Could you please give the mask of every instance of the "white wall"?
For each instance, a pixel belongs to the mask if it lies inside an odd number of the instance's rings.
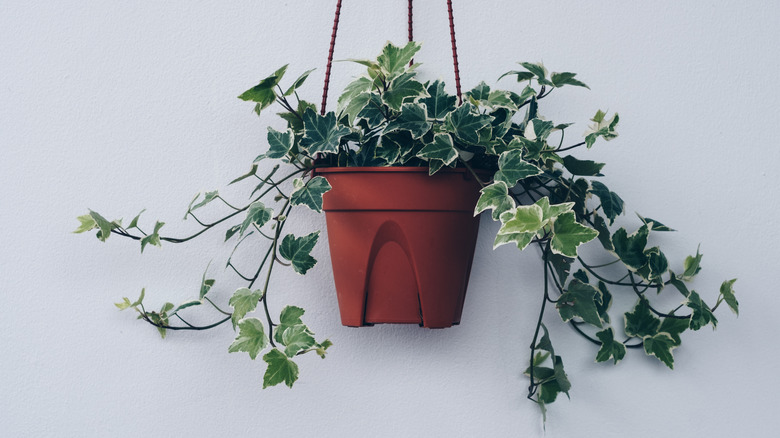
[[[544,436],[539,409],[524,398],[526,361],[542,284],[537,253],[489,249],[495,226],[484,218],[462,326],[436,331],[398,325],[353,330],[339,325],[326,244],[315,249],[320,263],[306,278],[280,271],[271,305],[296,304],[306,307],[309,326],[335,343],[326,360],[308,356],[300,361],[301,377],[292,390],[282,387],[260,390],[264,363],[226,352],[234,334],[227,325],[206,333],[173,333],[166,339],[111,304],[146,287],[148,303],[190,299],[209,260],[219,283],[213,294],[224,303],[238,282],[218,268],[227,253],[217,232],[189,245],[147,249],[142,258],[136,245],[115,237],[103,245],[90,236],[70,234],[88,208],[127,220],[144,207],[147,220],[163,219],[168,233],[183,234],[194,225],[179,220],[194,192],[219,188],[244,171],[263,148],[265,125],[278,123],[269,115],[259,119],[235,96],[281,65],[289,62],[291,75],[316,67],[302,94],[318,103],[335,1],[258,2],[5,2],[0,3],[0,265],[3,313],[0,319],[0,436],[273,436]],[[550,408],[546,436],[776,436],[779,381],[773,319],[780,302],[776,289],[779,199],[775,169],[780,159],[775,133],[780,95],[777,84],[780,7],[774,2],[713,1],[649,2],[454,2],[463,84],[467,89],[483,79],[491,83],[518,61],[544,61],[551,70],[575,71],[593,90],[564,89],[545,99],[544,114],[556,121],[578,121],[577,133],[597,108],[621,112],[620,138],[578,156],[608,162],[605,181],[626,200],[628,209],[656,218],[680,231],[657,239],[675,264],[702,245],[704,271],[696,289],[712,300],[721,281],[736,276],[741,318],[721,308],[719,328],[684,335],[684,345],[675,351],[675,371],[635,351],[616,367],[594,363],[595,348],[581,340],[548,309],[546,320],[573,384],[570,401],[562,399]],[[344,2],[335,58],[373,57],[387,39],[400,43],[406,39],[406,2]],[[442,77],[453,87],[445,1],[417,1],[416,37],[425,43],[418,57],[423,78]],[[333,97],[361,67],[351,63],[334,64]],[[324,217],[303,212],[295,230],[308,231],[324,225]],[[637,226],[630,212],[624,224]]]

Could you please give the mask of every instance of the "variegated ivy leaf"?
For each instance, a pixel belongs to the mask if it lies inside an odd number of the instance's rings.
[[[309,109],[310,109],[316,112],[316,106],[313,104],[299,99],[296,113],[290,112],[283,112],[276,114],[287,122],[288,128],[292,129],[297,135],[302,134],[304,127],[302,119],[298,116],[305,113]],[[263,154],[255,158],[255,163],[261,159],[267,156]]]
[[[536,232],[520,232],[522,233],[517,233],[503,234],[505,235],[498,234],[494,240],[493,249],[495,249],[505,244],[511,243],[515,243],[518,249],[522,251],[524,249],[531,243],[536,236]]]
[[[268,364],[263,380],[263,389],[284,382],[290,389],[298,378],[299,369],[297,365],[278,349],[274,348],[268,353],[263,356],[263,360]]]
[[[478,102],[484,100],[486,101],[488,99],[490,91],[490,87],[482,80],[476,87],[471,90],[466,92],[465,95],[470,98]]]
[[[265,207],[265,205],[260,201],[256,201],[249,205],[247,210],[247,214],[239,229],[239,235],[243,236],[246,231],[253,225],[260,228],[270,220],[273,214],[273,210]]]
[[[682,279],[687,281],[692,279],[701,269],[700,263],[704,254],[700,254],[699,248],[697,246],[697,252],[695,256],[689,256],[685,258],[684,265],[684,271],[682,275]]]
[[[268,346],[268,338],[265,333],[264,327],[261,321],[256,318],[246,318],[238,323],[239,333],[235,340],[229,347],[228,353],[239,352],[247,352],[252,360],[255,360],[260,351],[264,349]]]
[[[685,303],[685,305],[693,310],[689,326],[690,328],[695,331],[711,323],[714,329],[717,325],[717,319],[712,312],[710,308],[695,291],[691,291]]]
[[[614,248],[612,244],[610,232],[603,217],[599,215],[595,214],[593,224],[598,233],[598,238],[602,245],[607,251],[614,252]]]
[[[260,290],[252,291],[246,287],[237,289],[229,300],[229,305],[234,308],[231,319],[234,329],[242,318],[249,312],[254,311],[261,297],[262,299],[262,291]]]
[[[351,125],[366,106],[373,96],[379,97],[373,93],[363,92],[352,98],[350,101],[346,102],[346,106],[340,110],[340,114],[346,114],[348,119],[348,123]]]
[[[111,222],[95,211],[90,210],[89,215],[95,223],[90,229],[95,228],[99,229],[97,236],[99,240],[105,242],[110,237],[111,231],[118,226],[118,221]],[[85,220],[79,219],[82,224],[77,231],[78,232],[86,231],[86,228],[82,231],[78,231],[85,227],[88,222],[85,218]]]
[[[651,313],[648,300],[641,296],[633,310],[625,313],[625,331],[628,336],[632,336],[642,338],[655,335],[658,331],[661,321]]]
[[[633,271],[641,269],[647,262],[647,256],[645,253],[645,248],[649,231],[647,225],[644,225],[631,235],[627,235],[627,231],[623,228],[618,229],[612,236],[612,242],[615,253],[627,267]]]
[[[561,72],[559,73],[553,72],[550,77],[553,87],[559,88],[565,85],[569,85],[583,87],[590,89],[586,84],[576,79],[575,80],[576,73],[566,72]]]
[[[673,363],[674,361],[672,351],[677,346],[671,337],[668,333],[658,333],[654,335],[643,338],[644,348],[647,355],[651,355],[657,358],[671,369],[673,369]]]
[[[274,89],[279,83],[287,68],[286,64],[271,75],[263,80],[257,85],[241,94],[238,98],[247,101],[256,102],[255,112],[259,115],[262,110],[273,104],[276,99],[276,95]]]
[[[411,133],[413,139],[419,139],[431,129],[432,123],[427,120],[427,109],[425,104],[413,103],[406,103],[402,105],[400,115],[388,123],[383,132],[389,133],[401,130],[407,131]]]
[[[454,146],[452,139],[449,134],[436,134],[432,143],[427,144],[417,153],[417,157],[431,161],[436,160],[440,161],[443,165],[449,165],[457,159],[458,153]]]
[[[427,114],[430,119],[443,120],[448,113],[454,110],[457,99],[455,96],[447,94],[444,88],[444,82],[437,80],[428,86],[427,90],[429,97],[421,100],[426,106]]]
[[[304,135],[301,140],[301,146],[311,155],[322,152],[327,153],[337,153],[341,138],[350,133],[350,129],[337,123],[337,120],[334,112],[328,112],[325,116],[321,116],[311,109],[307,109],[303,115],[304,131]]]
[[[720,294],[731,310],[738,316],[739,312],[738,306],[738,302],[734,293],[733,286],[734,282],[738,279],[732,279],[723,282],[720,287]]]
[[[528,121],[523,134],[525,139],[532,141],[545,140],[553,130],[554,126],[553,122],[535,118]]]
[[[600,291],[588,284],[584,283],[577,279],[573,279],[569,284],[565,291],[558,299],[556,303],[556,307],[563,321],[567,322],[574,318],[580,318],[585,322],[600,328],[602,325],[597,306],[597,302],[601,302],[601,296]]]
[[[541,85],[548,85],[552,86],[553,84],[547,79],[548,71],[545,67],[541,62],[538,63],[522,62],[518,63],[526,69],[534,75],[537,81]]]
[[[154,229],[152,233],[147,235],[141,239],[141,251],[143,254],[144,248],[145,250],[146,245],[151,244],[151,245],[161,247],[161,242],[159,234],[159,231],[165,223],[157,221],[155,224]]]
[[[543,210],[539,205],[534,204],[530,205],[520,205],[500,216],[502,224],[501,228],[497,232],[498,235],[505,235],[521,233],[537,233],[545,224],[543,217]]]
[[[578,223],[573,212],[569,211],[560,215],[554,220],[552,228],[551,248],[553,252],[569,257],[576,257],[577,253],[577,249],[580,245],[596,238],[599,233],[595,230]]]
[[[523,159],[523,151],[518,149],[514,149],[502,153],[499,157],[498,164],[499,169],[494,176],[494,181],[501,181],[507,184],[508,187],[514,187],[518,181],[529,177],[538,175],[542,173],[541,169]]]
[[[289,357],[293,357],[298,353],[314,346],[316,342],[310,330],[304,324],[299,324],[285,329],[282,333],[282,339],[281,344],[285,346],[285,354]]]
[[[320,176],[316,176],[305,183],[299,177],[293,181],[294,189],[290,197],[291,205],[305,205],[318,213],[322,211],[323,195],[332,188],[332,187],[324,177]]]
[[[343,115],[347,106],[351,104],[359,95],[372,89],[373,84],[372,80],[363,76],[358,78],[349,84],[347,86],[342,94],[338,97],[337,112],[341,115]],[[356,111],[354,114],[350,113],[350,125],[357,113]]]
[[[193,198],[188,207],[187,212],[184,217],[185,221],[191,212],[208,204],[215,199],[219,197],[218,191],[213,191],[204,193],[204,198],[196,204],[194,203],[200,198],[201,194],[200,192]]]
[[[287,306],[280,312],[280,321],[274,333],[275,342],[282,343],[283,339],[282,334],[283,336],[284,331],[291,327],[298,325],[302,325],[303,323],[301,318],[305,312],[305,310],[299,307],[293,306]]]
[[[291,234],[286,235],[281,243],[279,250],[282,257],[290,261],[295,272],[303,275],[318,262],[310,254],[310,253],[318,241],[319,231],[297,238]]]
[[[387,166],[394,164],[400,158],[402,147],[402,142],[396,141],[393,135],[381,136],[381,143],[377,145],[375,153],[377,158],[384,160]],[[404,133],[411,138],[408,132]]]
[[[362,107],[357,114],[357,118],[365,120],[370,130],[377,127],[385,121],[387,116],[386,115],[389,111],[386,106],[382,101],[379,95],[375,93],[367,94],[366,102]],[[357,97],[362,99],[362,95]],[[357,103],[361,103],[360,99]]]
[[[504,73],[497,79],[499,80],[506,76],[516,75],[517,82],[527,81],[534,78],[534,74],[529,71],[518,71],[515,70]]]
[[[615,365],[626,355],[626,348],[624,344],[614,340],[614,331],[612,327],[610,327],[602,331],[596,333],[596,337],[600,340],[602,344],[596,356],[596,362],[604,362],[613,359]]]
[[[128,231],[129,229],[138,228],[138,223],[140,216],[147,210],[145,209],[144,209],[136,215],[131,221],[128,227],[127,226]]]
[[[447,114],[445,118],[446,123],[452,128],[458,138],[468,144],[480,144],[479,131],[484,128],[490,126],[493,119],[492,116],[481,114],[473,104],[469,103],[465,103],[454,111]]]
[[[601,170],[605,165],[605,163],[600,163],[590,160],[579,160],[570,155],[563,158],[563,165],[572,175],[579,176],[601,176]]]
[[[309,69],[311,70],[306,71],[299,76],[288,89],[284,92],[283,96],[289,96],[293,94],[295,90],[302,86],[305,81],[314,69]]]
[[[648,261],[645,268],[639,271],[643,278],[650,280],[660,280],[662,275],[668,270],[668,260],[658,246],[645,250],[645,252]]]
[[[97,227],[97,223],[90,213],[86,215],[79,216],[76,218],[80,221],[80,225],[75,231],[74,229],[73,233],[81,233],[92,230]]]
[[[421,47],[420,43],[410,41],[404,47],[399,47],[389,43],[384,47],[382,52],[377,59],[378,64],[386,76],[386,80],[391,80],[403,72],[408,64]]]
[[[610,221],[610,225],[614,224],[614,219],[619,215],[623,213],[623,201],[616,193],[612,192],[602,183],[598,181],[591,181],[592,188],[591,192],[600,198],[601,202],[602,211]]]
[[[406,99],[410,100],[429,96],[426,90],[422,83],[414,79],[416,73],[412,72],[406,72],[395,78],[391,81],[387,89],[382,96],[383,101],[392,109],[398,111]]]
[[[584,134],[587,148],[591,148],[599,136],[608,141],[615,138],[619,135],[615,129],[619,121],[619,117],[616,112],[611,119],[606,119],[606,114],[600,110],[598,110],[595,116],[590,120],[594,122]]]
[[[678,290],[683,296],[687,298],[689,296],[690,292],[683,281],[673,271],[669,270],[670,276],[669,282],[678,289]]]
[[[269,158],[277,159],[285,157],[291,150],[294,144],[294,135],[293,130],[288,128],[285,132],[278,131],[269,126],[268,128],[267,139],[269,146],[269,150],[265,155]]]
[[[606,285],[603,281],[598,281],[598,289],[601,295],[601,303],[597,302],[597,308],[600,316],[602,320],[606,323],[610,323],[610,317],[608,313],[611,306],[612,300],[612,296],[608,289]]]
[[[502,181],[498,181],[481,189],[480,192],[482,193],[476,204],[474,215],[475,216],[488,209],[492,209],[492,219],[498,221],[502,213],[514,208],[515,204],[514,200],[509,196],[507,184]]]
[[[637,213],[637,215],[643,223],[648,225],[652,231],[677,231],[673,229],[654,219],[642,216]]]
[[[256,172],[258,168],[258,164],[256,164],[256,162],[263,158],[265,158],[265,154],[262,154],[257,158],[248,172],[232,180],[228,185],[231,185],[235,183],[256,175]]]
[[[542,210],[543,221],[548,222],[546,221],[552,220],[563,214],[572,210],[574,203],[572,202],[568,202],[559,204],[555,204],[551,205],[548,197],[545,196],[539,199],[535,204],[539,206]]]
[[[675,346],[679,346],[681,342],[680,334],[689,328],[689,324],[690,318],[683,318],[665,317],[662,321],[658,329],[659,333],[668,333],[672,339]]]
[[[215,279],[206,279],[206,272],[204,271],[200,287],[199,294],[199,299],[202,300],[208,293],[215,283]]]

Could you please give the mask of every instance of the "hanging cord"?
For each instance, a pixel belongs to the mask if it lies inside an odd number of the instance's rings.
[[[452,0],[447,0],[451,41],[453,58],[454,72],[459,106],[462,103],[461,89],[458,63],[458,59],[454,25],[452,4]]]
[[[408,0],[408,41],[411,42],[413,41],[413,0]],[[410,68],[413,64],[414,60],[412,59],[409,63]]]
[[[329,81],[334,49],[338,26],[340,16],[341,0],[337,0],[335,15],[331,38],[329,49],[327,65],[326,69],[321,108],[321,115],[325,115],[327,98],[329,85]]]

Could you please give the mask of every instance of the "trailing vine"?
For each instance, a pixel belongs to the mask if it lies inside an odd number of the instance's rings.
[[[213,302],[209,294],[216,282],[204,273],[197,297],[177,306],[167,301],[158,311],[145,309],[145,289],[135,302],[125,297],[116,307],[133,310],[164,337],[169,330],[205,330],[230,322],[238,333],[228,352],[247,352],[252,360],[262,353],[267,366],[262,387],[284,383],[292,388],[299,375],[295,357],[312,351],[324,358],[332,342],[315,340],[314,332],[302,321],[304,309],[287,305],[275,320],[269,310],[268,301],[274,269],[290,269],[304,275],[317,264],[311,253],[319,238],[319,230],[300,237],[283,232],[286,224],[300,205],[321,213],[323,196],[331,188],[326,178],[311,172],[318,167],[351,166],[426,166],[431,176],[446,167],[466,167],[483,186],[473,214],[485,213],[500,224],[493,248],[512,243],[520,250],[533,245],[540,250],[544,288],[525,373],[529,376],[528,397],[544,408],[572,388],[561,357],[556,353],[544,322],[547,307],[554,307],[563,322],[596,347],[595,361],[619,363],[629,349],[640,349],[673,369],[673,350],[681,345],[681,333],[718,324],[714,312],[724,302],[736,314],[739,310],[733,287],[735,279],[723,282],[712,307],[688,284],[701,270],[702,255],[698,250],[674,268],[658,245],[648,248],[648,235],[675,231],[657,220],[638,215],[638,227],[630,231],[613,223],[624,211],[624,200],[598,179],[605,164],[577,158],[569,153],[617,137],[618,114],[596,112],[582,140],[564,146],[569,123],[554,123],[539,115],[539,102],[563,86],[587,88],[572,72],[551,73],[540,63],[520,63],[522,69],[508,72],[498,78],[516,79],[518,91],[492,89],[484,81],[464,94],[463,104],[446,92],[443,81],[421,82],[416,77],[416,65],[410,62],[421,46],[413,41],[401,48],[388,43],[376,60],[355,60],[367,68],[367,73],[350,83],[339,98],[337,110],[323,114],[297,94],[312,70],[304,73],[285,88],[281,84],[288,66],[284,66],[238,97],[253,104],[258,116],[275,103],[284,110],[278,115],[288,123],[285,132],[268,127],[268,150],[256,158],[250,170],[230,183],[255,179],[248,203],[237,206],[214,191],[198,195],[190,202],[184,218],[192,218],[201,228],[185,238],[160,235],[164,223],[157,220],[147,233],[138,226],[142,211],[125,227],[120,220],[110,221],[94,211],[78,218],[81,224],[76,233],[97,229],[97,238],[105,242],[112,234],[139,241],[142,253],[147,246],[187,242],[212,229],[225,225],[225,241],[234,242],[234,250],[224,266],[247,283],[230,296],[228,312]],[[237,248],[249,238],[268,244],[262,258],[250,271],[240,269],[233,260]],[[197,326],[187,321],[181,312],[205,304],[217,313],[213,323]],[[635,295],[636,303],[615,322],[609,312],[616,292]],[[606,263],[592,263],[577,249],[594,239],[613,260]],[[669,310],[658,308],[656,296],[668,289],[681,295],[681,303]],[[202,207],[226,211],[220,219],[208,223],[199,217]],[[264,174],[258,175],[259,163],[269,160],[280,161]]]

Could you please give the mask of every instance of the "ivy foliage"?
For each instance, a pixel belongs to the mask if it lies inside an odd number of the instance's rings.
[[[660,221],[638,215],[638,225],[624,225],[625,201],[602,180],[605,164],[572,155],[576,149],[587,150],[599,142],[617,139],[620,116],[597,110],[579,141],[564,145],[573,124],[549,121],[539,113],[539,101],[561,88],[589,88],[572,72],[550,72],[543,64],[526,62],[498,78],[515,78],[510,90],[496,89],[482,81],[462,96],[449,94],[442,80],[424,81],[417,76],[417,64],[409,64],[421,45],[411,42],[401,47],[388,43],[375,60],[351,60],[364,66],[367,72],[347,85],[334,111],[319,110],[298,95],[311,70],[288,82],[286,64],[240,95],[240,99],[254,103],[254,111],[261,116],[271,105],[279,105],[285,129],[267,128],[266,146],[253,162],[250,171],[234,179],[233,183],[253,181],[249,203],[235,206],[213,190],[193,198],[184,216],[195,220],[203,229],[180,239],[159,234],[164,222],[157,221],[145,232],[139,225],[140,212],[125,228],[120,220],[109,221],[94,211],[79,217],[78,233],[95,230],[101,242],[113,234],[140,241],[141,248],[189,241],[206,231],[225,224],[225,240],[237,240],[226,265],[248,284],[231,293],[227,311],[210,300],[216,282],[203,276],[196,298],[177,306],[166,302],[157,312],[144,308],[145,289],[137,300],[117,303],[119,309],[133,309],[164,336],[170,330],[206,330],[231,320],[237,335],[228,352],[246,352],[252,360],[261,357],[266,366],[262,387],[284,384],[291,388],[300,375],[295,358],[310,351],[324,358],[331,341],[316,341],[314,333],[303,321],[304,309],[286,305],[274,320],[266,298],[275,290],[270,280],[275,269],[291,269],[302,275],[315,268],[319,230],[298,237],[282,232],[291,215],[302,208],[322,212],[323,198],[332,186],[315,172],[317,167],[381,166],[417,166],[427,168],[430,176],[454,168],[465,168],[482,186],[473,214],[486,213],[499,224],[494,249],[511,243],[520,250],[532,247],[541,252],[545,280],[540,310],[526,372],[530,380],[528,396],[544,410],[562,393],[568,396],[572,386],[543,321],[548,302],[561,320],[596,345],[593,351],[595,361],[619,363],[631,348],[641,350],[671,369],[674,365],[673,350],[681,346],[683,333],[718,324],[714,311],[724,302],[737,315],[739,310],[733,279],[723,282],[713,306],[711,296],[688,287],[703,267],[700,250],[679,263],[667,257],[659,246],[651,246],[654,234],[675,231]],[[204,327],[191,324],[178,312],[208,303],[222,318]],[[246,240],[258,240],[268,245],[264,257],[252,257],[253,266],[239,268],[234,260]],[[652,300],[667,289],[681,294],[679,305],[669,310],[658,309]],[[613,294],[634,295],[636,303],[631,309],[612,310]],[[222,218],[211,222],[200,219],[202,210],[228,209]],[[602,252],[598,263],[591,263],[581,250],[584,244]],[[270,162],[275,163],[266,174],[256,173]]]

